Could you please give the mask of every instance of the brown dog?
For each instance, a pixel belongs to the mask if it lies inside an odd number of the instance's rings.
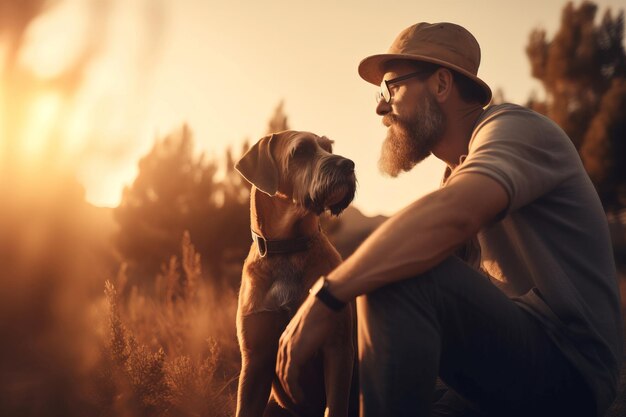
[[[287,415],[308,416],[347,416],[355,353],[353,341],[353,310],[345,307],[339,314],[334,334],[307,367],[301,371],[302,377],[300,383],[306,397],[303,403],[294,404],[282,389],[275,375],[275,367],[279,338],[292,317],[306,297],[310,287],[318,278],[334,269],[341,261],[340,256],[320,229],[319,215],[327,209],[337,215],[351,203],[355,192],[354,163],[348,159],[332,154],[332,140],[306,132],[286,131],[264,137],[249,150],[236,165],[237,170],[252,184],[251,197],[251,227],[254,241],[244,265],[237,314],[237,330],[242,359],[237,402],[237,416]]]

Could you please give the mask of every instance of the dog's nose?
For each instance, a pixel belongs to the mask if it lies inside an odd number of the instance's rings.
[[[354,171],[355,165],[353,161],[349,159],[343,158],[338,160],[337,165],[340,168],[345,172],[350,172]]]

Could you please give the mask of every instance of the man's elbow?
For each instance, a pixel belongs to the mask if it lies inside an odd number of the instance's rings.
[[[449,234],[453,239],[455,244],[461,244],[474,236],[482,228],[485,223],[485,216],[479,211],[471,208],[471,205],[466,204],[466,201],[453,193],[445,192],[439,209],[446,213],[442,217],[445,221],[444,227],[449,230]]]
[[[455,212],[448,225],[451,229],[451,233],[455,238],[456,243],[463,243],[475,235],[480,229],[482,225],[482,221],[479,217],[467,210],[460,209]]]
[[[448,209],[448,216],[452,219],[451,223],[456,233],[463,238],[473,237],[480,229],[496,220],[505,211],[509,203],[509,196],[501,185],[489,177],[479,174],[464,174],[454,183],[442,190],[442,206]]]

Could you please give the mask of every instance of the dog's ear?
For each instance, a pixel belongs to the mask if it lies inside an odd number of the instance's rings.
[[[276,194],[278,187],[279,175],[277,166],[272,156],[271,149],[273,134],[262,138],[246,152],[236,164],[235,167],[240,174],[249,182],[263,192],[271,196]]]

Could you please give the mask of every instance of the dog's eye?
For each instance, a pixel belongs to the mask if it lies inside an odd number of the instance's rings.
[[[314,148],[308,144],[301,144],[294,149],[293,153],[293,157],[299,158],[300,157],[305,157],[310,155],[314,152]]]
[[[333,153],[332,149],[333,141],[325,137],[321,137],[318,141],[319,146],[325,151],[329,153]]]
[[[332,144],[329,142],[327,142],[325,143],[319,145],[327,152],[330,153],[332,153]]]

